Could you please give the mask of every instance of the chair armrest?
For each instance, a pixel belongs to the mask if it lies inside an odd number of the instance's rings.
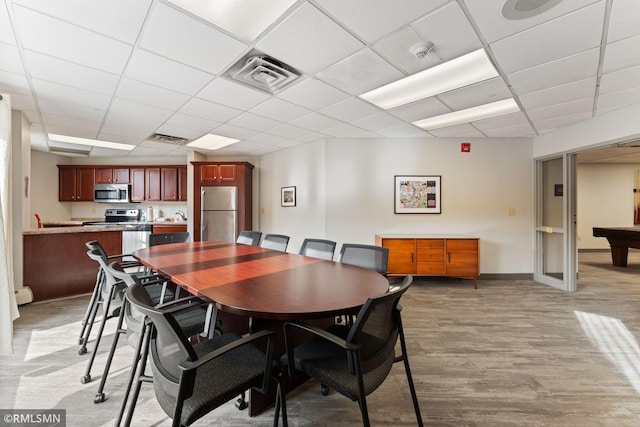
[[[222,355],[240,347],[253,343],[258,340],[267,339],[267,351],[265,355],[265,366],[262,386],[259,391],[263,393],[267,391],[271,378],[273,366],[273,356],[275,345],[275,332],[267,330],[263,330],[243,337],[213,351],[201,357],[194,361],[184,361],[178,366],[183,372],[183,376],[191,372],[195,372],[196,369]]]
[[[174,314],[182,310],[201,306],[209,304],[207,302],[195,296],[192,295],[157,305],[155,308],[161,310],[166,313]]]

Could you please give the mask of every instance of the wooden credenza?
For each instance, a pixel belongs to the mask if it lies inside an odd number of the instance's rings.
[[[438,236],[417,235],[413,236],[407,235],[390,235],[375,235],[376,245],[389,248],[388,271],[389,275],[403,275],[410,274],[418,276],[436,276],[466,278],[473,280],[474,288],[477,288],[477,278],[479,274],[479,239],[468,237]]]

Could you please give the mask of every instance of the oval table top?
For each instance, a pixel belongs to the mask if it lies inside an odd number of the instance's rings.
[[[167,277],[191,293],[214,303],[220,310],[248,317],[283,320],[299,320],[330,317],[348,313],[356,313],[368,298],[387,292],[388,280],[378,273],[367,269],[290,253],[276,251],[254,246],[225,242],[190,242],[155,246],[135,251],[133,256],[147,266]]]

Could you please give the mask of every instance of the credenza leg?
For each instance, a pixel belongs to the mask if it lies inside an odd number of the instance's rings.
[[[628,247],[611,246],[612,261],[614,266],[625,267],[627,266],[628,254]]]

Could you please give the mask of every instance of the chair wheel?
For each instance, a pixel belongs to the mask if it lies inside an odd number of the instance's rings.
[[[321,393],[323,396],[327,396],[329,393],[329,387],[323,384],[321,384]]]
[[[235,405],[239,410],[243,410],[247,408],[249,406],[244,398],[238,398],[236,401]]]
[[[80,355],[84,355],[83,354],[87,353],[87,349],[86,347],[82,347],[78,350],[78,354]]]
[[[84,384],[91,382],[91,377],[90,375],[86,375],[81,377],[81,383]]]
[[[104,393],[99,393],[95,395],[94,399],[94,403],[96,404],[104,402],[106,400],[105,395]]]

